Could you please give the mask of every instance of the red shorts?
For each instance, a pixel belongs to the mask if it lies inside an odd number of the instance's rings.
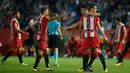
[[[93,48],[99,48],[100,46],[100,44],[98,38],[84,38],[82,45],[82,47],[86,48],[84,49],[88,48],[92,49]]]
[[[118,42],[116,44],[116,50],[123,50],[123,44],[122,44]]]
[[[38,43],[38,48],[41,50],[46,50],[44,49],[48,48],[47,41],[39,40]]]
[[[78,50],[78,52],[82,52],[86,50],[86,49],[99,48],[100,48],[100,44],[98,38],[84,38],[83,42],[81,46]]]
[[[11,43],[11,48],[17,48],[22,47],[22,40],[20,39],[16,39],[18,40],[13,40],[12,45]]]

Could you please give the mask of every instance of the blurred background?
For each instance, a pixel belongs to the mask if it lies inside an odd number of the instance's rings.
[[[44,6],[48,6],[52,12],[55,12],[60,14],[63,13],[69,13],[72,18],[70,19],[72,20],[62,22],[62,25],[70,25],[78,20],[81,15],[80,10],[80,6],[87,3],[95,3],[98,7],[98,12],[101,13],[101,20],[104,24],[105,29],[110,29],[115,28],[114,19],[115,16],[117,15],[121,16],[122,21],[125,25],[126,21],[130,20],[130,1],[128,0],[0,0],[0,28],[4,28],[9,27],[9,25],[12,15],[12,11],[17,9],[18,10],[20,11],[21,15],[20,23],[22,28],[26,27],[29,20],[30,16],[39,16],[40,12],[40,7]]]
[[[116,26],[115,22],[114,21],[115,16],[117,16],[117,15],[121,17],[123,23],[126,25],[127,21],[129,21],[130,19],[130,0],[0,0],[0,43],[4,45],[5,45],[9,44],[8,40],[3,40],[3,38],[8,38],[9,34],[7,34],[9,30],[8,28],[10,28],[10,25],[9,25],[12,18],[12,12],[17,9],[18,10],[20,11],[21,17],[19,21],[21,28],[25,28],[30,20],[32,16],[37,18],[40,14],[40,8],[43,6],[49,7],[51,11],[59,14],[68,13],[70,17],[68,19],[64,19],[64,18],[60,20],[61,26],[69,26],[77,22],[81,15],[80,8],[80,6],[85,4],[88,3],[92,3],[96,4],[98,8],[98,12],[101,13],[100,20],[101,18],[101,23],[105,30],[104,31],[107,36],[109,39],[109,41],[107,43],[110,44],[106,47],[107,49],[105,51],[107,50],[111,50],[110,52],[108,51],[108,55],[114,49],[109,49],[112,48],[113,48],[111,43],[110,43],[112,36],[114,33]],[[69,39],[72,34],[69,32],[74,32],[77,30],[72,30],[70,31],[63,31],[64,37],[63,41],[60,41],[64,44],[61,47],[61,52],[62,54],[65,50],[62,48],[66,45],[65,43],[69,41]]]

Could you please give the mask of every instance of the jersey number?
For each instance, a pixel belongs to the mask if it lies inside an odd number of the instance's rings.
[[[87,23],[87,28],[90,28],[90,20],[88,18]]]

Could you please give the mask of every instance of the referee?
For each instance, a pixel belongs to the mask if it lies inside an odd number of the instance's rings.
[[[48,26],[49,42],[49,44],[50,52],[53,48],[54,50],[54,66],[59,66],[58,61],[58,41],[61,39],[63,39],[60,29],[61,25],[60,24],[57,20],[51,20],[53,21],[49,21]],[[53,13],[52,16],[59,16],[55,13]]]

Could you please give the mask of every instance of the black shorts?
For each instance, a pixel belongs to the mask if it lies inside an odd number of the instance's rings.
[[[24,43],[25,45],[30,47],[34,45],[34,40],[32,39],[27,39],[29,40],[25,40]]]
[[[49,45],[48,43],[49,48],[58,48],[59,36],[57,35],[49,35]]]
[[[128,48],[130,48],[130,42],[126,42],[126,43],[125,47]]]

